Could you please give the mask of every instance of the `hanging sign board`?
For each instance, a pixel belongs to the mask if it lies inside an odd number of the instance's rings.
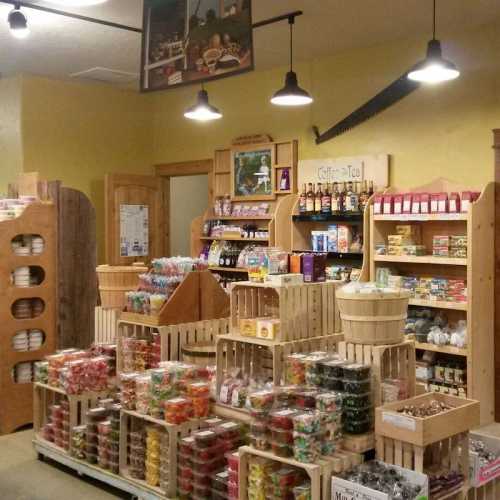
[[[148,206],[144,205],[120,205],[120,257],[138,257],[147,256],[149,252],[149,225]]]
[[[144,0],[142,53],[141,64],[141,91],[161,90],[188,84],[200,83],[253,70],[254,66],[251,6],[251,0]]]
[[[389,186],[389,156],[385,154],[378,155],[370,155],[355,157],[350,157],[304,160],[300,160],[298,166],[298,178],[299,186],[303,186],[304,183],[324,183],[358,181],[373,181],[375,187],[379,190]]]

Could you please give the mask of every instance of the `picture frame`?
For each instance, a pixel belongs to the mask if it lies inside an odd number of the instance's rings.
[[[233,76],[254,70],[253,26],[252,21],[252,0],[145,0],[143,10],[143,28],[140,79],[141,92],[152,92],[205,82],[222,78]]]
[[[230,171],[231,191],[231,199],[234,201],[258,201],[273,200],[276,198],[275,185],[275,175],[276,153],[274,143],[266,143],[253,145],[236,147],[231,149],[231,167]]]

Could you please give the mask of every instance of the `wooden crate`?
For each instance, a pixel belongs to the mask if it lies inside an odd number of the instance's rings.
[[[120,311],[116,309],[108,309],[98,306],[97,306],[94,313],[95,329],[95,337],[94,339],[95,343],[115,343],[117,335],[116,336],[117,322],[120,316]]]
[[[474,487],[469,490],[467,496],[467,500],[496,500],[500,499],[500,478],[498,478],[482,486],[475,488]]]
[[[129,321],[151,326],[164,326],[206,320],[223,318],[229,316],[229,299],[226,293],[214,277],[210,271],[195,271],[188,273],[159,311],[158,315],[150,315],[127,312],[121,312],[121,318],[125,321]]]
[[[86,424],[86,414],[89,409],[97,407],[100,400],[108,397],[110,391],[94,392],[88,392],[78,395],[67,395],[63,389],[58,388],[37,382],[33,384],[33,406],[34,410],[33,417],[33,421],[34,431],[37,439],[43,440],[40,435],[40,430],[48,421],[50,413],[50,406],[57,403],[63,399],[69,400],[69,430],[70,448],[72,444],[73,428],[77,426]]]
[[[120,450],[119,465],[120,475],[133,482],[159,495],[160,498],[174,498],[177,494],[177,456],[179,439],[198,429],[202,427],[202,419],[194,420],[178,425],[169,424],[163,420],[157,419],[150,416],[141,414],[134,411],[122,410],[121,413],[120,436]],[[169,475],[168,490],[164,491],[159,487],[154,487],[146,483],[146,481],[132,478],[128,472],[128,435],[131,430],[135,430],[137,425],[143,425],[153,424],[158,425],[168,433],[168,443]]]
[[[14,219],[0,222],[0,284],[0,320],[2,327],[2,335],[0,335],[0,400],[8,403],[0,404],[0,435],[12,432],[18,428],[31,423],[33,418],[33,383],[15,383],[12,374],[14,367],[19,363],[39,361],[56,350],[57,342],[57,259],[57,213],[55,204],[47,202],[29,204],[20,216]],[[45,340],[38,351],[14,351],[12,347],[12,338],[17,332],[28,329],[40,329],[45,333]],[[12,238],[25,234],[40,235],[44,241],[44,250],[40,255],[19,256],[14,253],[11,244]],[[17,287],[11,283],[11,272],[22,266],[38,266],[44,270],[44,280],[40,285],[31,287]],[[40,298],[44,303],[44,311],[35,318],[17,319],[12,315],[12,306],[17,300]]]
[[[416,395],[415,362],[415,343],[411,340],[398,344],[375,346],[370,344],[356,344],[348,342],[339,342],[339,354],[344,358],[350,361],[370,365],[372,368],[372,383],[373,403],[376,408],[384,403],[381,387],[382,382],[386,379],[403,379],[408,381],[408,396],[412,397]]]
[[[186,344],[190,344],[198,342],[213,342],[215,346],[217,336],[228,333],[229,322],[228,318],[222,318],[168,326],[154,326],[122,320],[118,321],[117,332],[117,373],[121,373],[123,369],[122,342],[123,338],[131,337],[139,339],[144,339],[151,340],[153,334],[159,334],[161,337],[161,360],[182,360],[182,349]]]
[[[346,434],[343,435],[341,449],[347,451],[357,453],[364,453],[375,448],[375,436],[374,432],[369,432],[362,434],[358,435]]]
[[[479,402],[463,398],[437,393],[431,393],[388,404],[375,409],[375,429],[376,435],[423,447],[466,432],[479,425]],[[409,405],[418,405],[428,403],[433,400],[440,401],[452,407],[452,409],[427,418],[417,418],[403,415],[397,410]]]
[[[397,465],[412,470],[430,475],[437,474],[441,471],[461,471],[464,475],[464,484],[453,493],[449,492],[444,496],[440,495],[432,498],[451,498],[464,499],[469,487],[469,432],[463,432],[432,443],[426,446],[421,446],[383,436],[376,435],[376,448],[377,458],[387,463]]]
[[[264,341],[259,343],[259,339],[251,338],[235,338],[230,334],[217,337],[217,366],[216,389],[218,395],[225,375],[236,367],[240,367],[244,375],[253,378],[268,379],[278,386],[281,382],[285,371],[286,357],[293,353],[307,353],[315,351],[337,352],[338,343],[343,339],[343,334],[337,334],[321,337],[284,342],[274,342]]]
[[[280,331],[278,337],[274,340],[283,342],[307,338],[311,338],[334,334],[340,332],[340,325],[335,298],[337,283],[331,282],[280,286],[266,283],[238,282],[231,286],[231,332],[239,336],[239,323],[241,319],[264,317],[276,318],[280,320]]]
[[[333,473],[338,474],[345,472],[362,463],[363,459],[361,455],[347,452],[339,452],[331,457],[323,457],[315,464],[308,464],[299,462],[291,458],[280,457],[270,452],[260,450],[247,446],[239,447],[239,455],[240,459],[239,468],[239,500],[247,500],[248,474],[248,468],[249,460],[252,456],[265,458],[279,462],[283,464],[295,467],[304,471],[308,475],[311,482],[311,498],[315,500],[331,500],[331,477]]]

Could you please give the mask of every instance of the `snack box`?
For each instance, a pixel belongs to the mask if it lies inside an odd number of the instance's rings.
[[[330,225],[328,228],[328,244],[327,246],[328,252],[337,252],[338,250],[338,229],[337,225]]]
[[[249,318],[247,319],[240,319],[239,326],[240,330],[240,334],[243,336],[254,337],[256,336],[257,328],[257,319],[255,318]]]
[[[304,279],[304,282],[322,282],[326,281],[326,254],[304,254],[302,257],[302,263]]]
[[[420,195],[421,194],[417,193],[413,195],[411,213],[414,214],[420,214]]]
[[[410,237],[416,242],[420,242],[421,238],[421,226],[414,224],[407,224],[403,225],[396,225],[396,234],[398,235]]]
[[[413,239],[409,236],[402,235],[398,234],[394,235],[388,235],[388,246],[393,246],[414,245],[415,243]]]
[[[488,483],[494,479],[500,477],[500,457],[490,463],[482,465],[481,461],[477,452],[470,451],[469,454],[470,482],[472,487],[478,488]],[[476,440],[481,440],[491,452],[500,453],[500,438],[492,436],[481,435],[473,432],[470,433],[470,438]]]
[[[467,256],[467,248],[454,247],[450,247],[449,252],[449,257],[458,258],[466,258]]]
[[[412,205],[412,200],[413,196],[411,193],[407,193],[403,195],[403,206],[402,213],[406,214],[410,214],[411,213]]]
[[[433,247],[442,247],[446,246],[446,247],[450,246],[450,236],[446,235],[434,235],[433,238]]]
[[[273,275],[266,275],[266,282],[272,283],[272,284],[281,286],[288,285],[299,285],[303,283],[304,279],[303,275],[300,273],[287,273],[289,274]]]
[[[387,248],[387,255],[392,256],[399,256],[403,255],[403,248],[404,247],[400,246],[389,245]]]
[[[402,214],[403,212],[403,195],[399,194],[395,195],[394,196],[394,201],[393,208],[394,214]]]
[[[438,212],[441,213],[447,213],[448,211],[448,194],[446,193],[439,193],[438,198]]]
[[[460,197],[458,193],[456,192],[452,192],[449,197],[448,203],[448,207],[449,213],[459,213],[461,210]]]
[[[257,338],[272,340],[278,338],[280,329],[280,319],[258,319],[257,322]]]
[[[426,247],[423,245],[405,245],[401,247],[402,249],[402,255],[411,256],[421,256],[426,255]]]
[[[374,196],[373,209],[375,215],[379,215],[383,213],[383,196],[378,194]]]
[[[442,257],[449,257],[449,247],[447,246],[433,246],[433,256]]]
[[[392,214],[393,212],[393,196],[391,195],[384,195],[383,198],[383,213],[386,214]]]
[[[438,213],[438,206],[439,194],[437,193],[432,193],[430,196],[430,213]]]
[[[467,248],[467,236],[465,235],[453,235],[449,237],[450,239],[450,246],[453,247]]]
[[[350,247],[352,242],[352,235],[351,228],[346,225],[338,225],[337,232],[338,230],[337,240],[338,252],[343,253],[347,253],[350,251]]]
[[[472,203],[472,192],[468,191],[464,191],[461,195],[461,202],[460,204],[461,212],[464,213],[468,212],[470,204]]]
[[[343,479],[339,477],[332,476],[332,500],[391,500],[392,497],[389,494],[381,492],[354,482]],[[390,467],[396,470],[410,482],[422,486],[421,493],[413,500],[429,500],[429,484],[427,475],[397,466],[391,465]]]
[[[428,193],[420,193],[420,213],[425,214],[431,213],[430,212],[430,194]]]
[[[289,261],[290,273],[294,274],[301,273],[302,273],[302,255],[300,254],[294,254],[289,257]]]

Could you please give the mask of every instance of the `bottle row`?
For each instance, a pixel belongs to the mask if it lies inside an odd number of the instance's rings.
[[[340,212],[362,213],[366,206],[370,197],[374,192],[373,181],[354,181],[356,182],[328,183],[318,183],[316,187],[313,183],[304,184],[299,199],[299,214],[328,214]]]

